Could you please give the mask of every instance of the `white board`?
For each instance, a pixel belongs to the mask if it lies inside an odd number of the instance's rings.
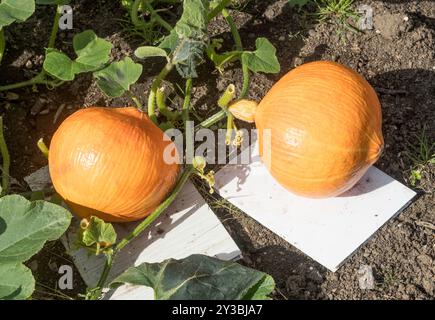
[[[169,258],[181,259],[193,254],[204,254],[210,256],[214,256],[223,260],[234,260],[240,258],[241,254],[240,250],[221,223],[202,198],[191,182],[187,182],[177,198],[161,217],[146,231],[123,249],[117,256],[109,278],[109,281],[130,267],[138,265],[144,262],[160,262]],[[65,246],[72,256],[73,260],[85,283],[89,286],[95,286],[103,269],[105,259],[102,257],[90,256],[86,250],[82,249],[74,251],[72,246],[78,225],[77,223],[75,228],[71,228],[67,234],[62,240]],[[153,290],[145,287],[124,285],[106,294],[105,299],[122,300],[120,299],[138,300],[153,299]],[[114,224],[119,239],[131,232],[138,223],[130,223],[126,224]]]
[[[220,195],[263,225],[330,270],[335,272],[345,260],[349,257],[383,225],[398,213],[415,197],[416,193],[376,168],[372,167],[356,186],[341,196],[327,199],[310,199],[297,196],[290,193],[277,183],[261,162],[258,153],[258,143],[254,144],[242,152],[251,152],[250,163],[246,165],[227,165],[216,173],[216,187]]]

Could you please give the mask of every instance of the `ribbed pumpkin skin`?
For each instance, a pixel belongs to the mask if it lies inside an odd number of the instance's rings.
[[[163,140],[164,133],[143,113],[134,108],[109,108],[93,107],[76,111],[64,121],[53,136],[49,151],[49,169],[55,190],[67,201],[74,213],[82,217],[94,215],[111,222],[121,222],[139,220],[152,212],[164,199],[175,184],[179,169],[178,164],[166,164],[163,160],[164,149],[172,142]]]
[[[374,90],[364,78],[354,71],[342,65],[332,62],[320,61],[305,64],[289,72],[274,85],[258,106],[255,120],[259,135],[260,152],[263,160],[274,178],[289,191],[302,196],[320,198],[336,196],[350,189],[379,157],[383,148],[383,141],[381,125],[382,119],[380,103]],[[271,148],[266,150],[268,144],[263,135],[264,129],[270,129]]]

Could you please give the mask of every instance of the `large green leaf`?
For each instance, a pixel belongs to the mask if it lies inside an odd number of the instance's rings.
[[[208,43],[207,25],[208,21],[207,18],[210,2],[209,0],[184,0],[183,5],[183,14],[171,32],[162,42],[159,47],[171,54],[172,61],[176,66],[178,73],[184,78],[197,78],[196,68],[203,60],[203,55]]]
[[[25,299],[29,297],[32,293],[34,291],[35,281],[30,270],[25,266],[21,263],[2,263],[0,266],[0,300],[12,300]]]
[[[183,78],[194,78],[198,77],[196,69],[199,64],[202,63],[204,51],[207,47],[204,41],[200,40],[196,40],[188,38],[184,38],[179,41],[176,49],[173,56],[172,60],[175,65],[178,72]]]
[[[19,195],[11,195],[0,198],[0,299],[24,299],[30,296],[34,289],[35,281],[29,269],[22,264],[41,249],[46,241],[58,239],[67,229],[71,220],[71,215],[67,210],[60,206],[45,201],[39,200],[31,202]]]
[[[0,264],[7,263],[19,263],[27,260],[41,249],[46,241],[58,239],[66,230],[70,223],[71,215],[67,210],[60,206],[41,200],[31,202],[23,197],[16,195],[11,195],[0,198]]]
[[[247,51],[242,53],[242,59],[243,63],[246,63],[249,69],[254,72],[274,73],[278,73],[280,70],[280,65],[278,60],[276,56],[276,49],[273,45],[268,39],[264,38],[258,38],[256,41],[256,50],[252,52]]]
[[[63,81],[72,81],[78,73],[89,72],[97,70],[104,66],[109,61],[109,57],[112,47],[111,43],[98,37],[92,30],[87,30],[74,36],[73,41],[73,45],[77,58],[74,60],[70,59],[67,55],[59,51],[52,49],[48,49],[43,66],[44,70],[50,75]]]
[[[136,285],[141,285],[154,288],[155,299],[169,300],[171,299],[194,300],[208,300],[223,299],[228,300],[241,299],[245,300],[258,299],[268,299],[268,295],[273,291],[275,284],[271,276],[259,271],[249,268],[243,266],[234,262],[224,261],[203,255],[192,255],[184,259],[179,260],[171,259],[166,260],[160,263],[144,263],[136,267],[130,268],[112,282],[110,287],[115,288],[125,283]]]
[[[210,4],[210,0],[183,0],[183,13],[181,17],[174,28],[180,38],[190,38],[198,40],[202,39],[205,37],[208,20],[208,13]]]
[[[94,73],[94,76],[97,80],[97,84],[102,91],[107,95],[113,97],[117,97],[121,96],[124,92],[129,90],[130,86],[136,82],[139,78],[142,73],[142,65],[134,62],[131,58],[128,57],[123,60],[118,62],[114,62],[104,69],[101,70]]]
[[[35,9],[35,0],[1,0],[0,5],[0,29],[11,24],[16,21],[22,22],[26,20],[34,13]]]

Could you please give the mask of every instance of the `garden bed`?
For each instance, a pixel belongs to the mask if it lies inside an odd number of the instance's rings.
[[[306,62],[318,60],[333,60],[349,66],[364,75],[377,91],[382,105],[385,151],[376,166],[399,181],[412,186],[411,171],[417,164],[409,157],[409,153],[416,155],[420,143],[418,137],[426,136],[430,144],[435,138],[435,3],[431,1],[355,1],[372,6],[375,17],[374,29],[356,33],[333,21],[318,22],[311,14],[316,10],[313,6],[303,9],[292,8],[285,1],[247,1],[231,10],[246,48],[254,49],[257,36],[266,37],[275,45],[282,72],[275,75],[253,74],[249,97],[259,101],[272,85],[287,71]],[[386,225],[346,263],[335,273],[330,272],[216,195],[209,195],[206,188],[203,195],[243,252],[242,264],[270,274],[276,281],[275,299],[433,299],[435,295],[435,274],[433,270],[435,255],[434,229],[435,223],[435,165],[431,163],[421,168],[422,179],[413,185],[422,195],[397,218]],[[106,98],[87,74],[73,81],[51,91],[40,85],[36,93],[30,87],[13,91],[18,97],[4,94],[0,104],[4,113],[5,133],[11,156],[11,176],[23,185],[23,178],[46,164],[46,160],[35,144],[42,137],[48,142],[61,121],[76,110],[85,106],[131,106],[130,98]],[[0,85],[28,79],[40,70],[54,12],[53,8],[39,7],[34,15],[27,21],[7,29],[8,48],[2,63]],[[58,48],[71,54],[72,35],[90,28],[114,45],[112,59],[130,56],[143,41],[122,30],[121,19],[126,19],[124,10],[117,1],[82,1],[74,6],[74,31],[60,31],[57,41]],[[60,293],[56,286],[59,275],[57,271],[60,264],[72,264],[59,242],[49,244],[27,264],[32,269],[37,281],[37,291],[33,297],[42,299],[63,298],[59,294],[74,297],[86,289],[77,272],[73,290]],[[202,119],[216,111],[215,101],[230,83],[242,83],[242,71],[238,66],[228,67],[221,77],[210,62],[200,66],[200,74],[207,75],[196,80],[192,103]],[[145,72],[132,91],[144,106],[151,81],[163,66],[157,59],[143,65]],[[373,290],[362,290],[358,283],[358,271],[363,264],[373,267],[376,284]],[[209,25],[210,33],[218,36],[231,45],[231,32],[221,16]],[[23,192],[17,183],[12,191]],[[176,76],[171,76],[173,81],[180,81]],[[181,13],[174,9],[175,17]]]

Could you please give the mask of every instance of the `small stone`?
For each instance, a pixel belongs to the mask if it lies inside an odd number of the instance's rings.
[[[37,115],[43,108],[46,104],[47,104],[48,100],[42,97],[39,97],[38,99],[32,107],[30,111],[31,115]]]
[[[303,59],[299,57],[296,57],[294,61],[294,66],[299,66],[303,64]]]
[[[418,256],[417,257],[417,261],[422,264],[425,265],[431,265],[432,263],[432,259],[428,255],[422,254]]]
[[[287,38],[283,35],[281,36],[280,36],[278,40],[281,41],[285,41],[286,39]]]
[[[31,60],[28,60],[25,65],[25,66],[27,69],[31,69],[33,66],[33,64]]]
[[[46,109],[45,109],[39,112],[40,115],[46,115],[50,113],[50,109],[48,108]]]
[[[312,29],[310,29],[308,33],[309,36],[314,37],[316,34],[317,33],[316,30]]]
[[[374,289],[375,279],[374,279],[372,267],[368,265],[361,265],[360,269],[358,270],[358,274],[360,275],[358,279],[359,283],[359,286],[361,290],[370,290]]]
[[[36,272],[38,268],[38,264],[37,260],[34,260],[30,262],[28,266],[29,266],[30,269],[34,272]]]

